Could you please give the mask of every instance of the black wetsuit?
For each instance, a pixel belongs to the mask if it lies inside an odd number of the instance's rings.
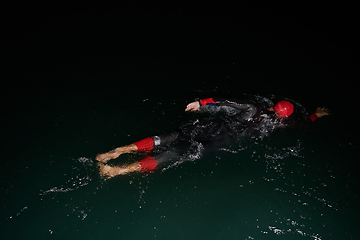
[[[261,120],[261,108],[255,101],[248,100],[217,98],[213,98],[209,99],[199,100],[201,106],[199,110],[203,113],[201,117],[182,126],[174,131],[157,136],[153,136],[154,143],[154,147],[166,148],[165,152],[155,157],[156,162],[159,164],[177,158],[181,157],[185,158],[190,156],[201,155],[203,149],[209,146],[217,146],[222,143],[232,141],[238,137],[243,131]]]
[[[200,157],[205,149],[217,149],[221,144],[233,141],[245,136],[256,137],[266,135],[276,129],[296,123],[313,121],[317,118],[316,113],[307,118],[307,114],[300,116],[300,121],[294,119],[295,114],[287,118],[281,119],[276,119],[274,112],[267,110],[274,105],[271,100],[264,98],[261,105],[254,101],[248,100],[217,98],[209,98],[207,99],[199,100],[201,115],[195,120],[183,125],[174,131],[160,135],[147,138],[135,143],[139,151],[149,151],[155,148],[160,150],[160,154],[154,156],[150,156],[139,162],[142,166],[142,171],[147,171],[155,169],[159,164],[170,161],[179,159],[188,160],[194,160]]]

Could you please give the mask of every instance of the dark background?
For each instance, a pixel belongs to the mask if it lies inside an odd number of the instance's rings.
[[[138,1],[90,2],[82,3],[68,2],[0,1],[1,43],[1,118],[0,219],[4,239],[61,239],[135,238],[147,239],[155,235],[160,239],[202,237],[208,239],[246,239],[279,238],[269,226],[293,230],[287,235],[297,239],[323,238],[328,239],[358,239],[359,186],[358,173],[357,81],[359,77],[358,26],[356,7],[346,2],[328,3],[281,1],[243,1],[230,4],[223,3],[189,4],[173,2],[165,4]],[[260,141],[242,142],[237,154],[222,152],[160,172],[119,177],[105,182],[100,179],[96,166],[89,163],[97,154],[176,127],[191,117],[183,111],[187,103],[197,97],[238,97],[243,93],[264,95],[273,94],[294,99],[312,113],[317,106],[328,106],[334,114],[330,117],[324,117],[308,127],[285,131]],[[124,156],[116,161],[134,161],[141,156]],[[89,177],[87,186],[82,186],[85,177]],[[80,159],[86,159],[88,166],[82,165]],[[55,188],[51,194],[40,195]],[[306,232],[306,236],[294,230]],[[62,187],[70,192],[61,192]]]
[[[58,96],[82,94],[125,99],[136,93],[145,98],[156,95],[165,98],[180,96],[189,99],[196,97],[209,97],[209,93],[235,96],[239,93],[277,94],[293,98],[303,102],[307,100],[311,111],[317,106],[329,106],[335,112],[351,116],[357,103],[356,95],[359,60],[357,29],[358,18],[354,6],[348,2],[336,3],[293,2],[283,1],[241,1],[233,4],[219,3],[163,3],[134,1],[124,2],[90,2],[86,3],[62,2],[33,2],[1,1],[1,27],[2,83],[1,107],[8,125],[14,123],[14,118]]]

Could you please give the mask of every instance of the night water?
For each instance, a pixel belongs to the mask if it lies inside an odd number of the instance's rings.
[[[106,180],[100,178],[95,162],[96,154],[169,129],[195,115],[183,112],[185,99],[167,99],[162,101],[152,98],[133,98],[130,105],[98,99],[92,96],[79,95],[58,98],[43,105],[43,109],[26,116],[20,123],[18,135],[4,156],[2,179],[2,234],[5,239],[101,239],[113,238],[130,239],[144,238],[169,239],[357,239],[356,212],[358,208],[358,193],[356,173],[349,163],[356,160],[355,149],[351,143],[322,132],[327,127],[317,128],[320,124],[328,125],[325,118],[305,128],[291,129],[260,138],[247,138],[237,143],[226,146],[194,160],[181,162],[161,168],[152,173],[135,173]],[[138,160],[141,155],[123,155],[111,164],[119,164]]]
[[[360,239],[359,225],[358,130],[355,107],[357,92],[352,73],[351,66],[356,66],[356,61],[348,60],[355,54],[348,42],[340,47],[335,36],[337,28],[325,26],[316,13],[286,11],[289,6],[274,2],[266,5],[243,4],[240,9],[223,7],[224,12],[217,14],[206,13],[207,10],[221,11],[215,7],[211,9],[176,7],[166,12],[164,7],[150,13],[145,5],[129,11],[121,7],[81,5],[76,10],[66,7],[54,15],[49,11],[42,11],[39,16],[24,8],[8,12],[9,33],[3,75],[4,85],[9,84],[1,96],[2,101],[0,199],[0,239],[238,239],[242,240],[263,239]],[[328,107],[332,113],[306,126],[285,129],[254,137],[244,137],[230,144],[225,144],[207,153],[195,155],[163,166],[151,173],[135,173],[106,180],[101,178],[95,159],[96,155],[147,137],[170,131],[197,118],[199,113],[184,113],[186,105],[198,98],[219,97],[270,96],[274,95],[294,100],[302,114],[312,114],[317,107]],[[108,163],[114,165],[138,161],[144,154],[125,154]]]

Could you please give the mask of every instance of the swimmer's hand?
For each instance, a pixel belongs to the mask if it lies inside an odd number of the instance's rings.
[[[200,103],[198,101],[194,101],[196,102],[189,103],[186,108],[185,110],[186,112],[189,111],[198,111],[200,108]]]
[[[329,110],[330,109],[324,108],[326,107],[322,108],[318,107],[316,110],[315,114],[316,114],[318,118],[319,116],[319,118],[324,116],[329,115],[331,114]]]

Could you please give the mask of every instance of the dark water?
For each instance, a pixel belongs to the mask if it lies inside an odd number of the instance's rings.
[[[181,239],[185,238],[268,239],[288,238],[295,239],[357,239],[359,235],[357,230],[358,194],[357,172],[352,167],[356,157],[356,150],[352,143],[328,133],[330,120],[322,119],[305,129],[296,129],[278,133],[263,139],[242,141],[241,146],[231,146],[192,162],[187,162],[149,174],[135,174],[113,178],[105,182],[99,178],[93,162],[96,154],[170,128],[187,115],[182,112],[182,99],[160,100],[152,98],[145,100],[138,96],[127,106],[115,101],[99,100],[92,96],[79,95],[59,98],[44,105],[43,110],[25,117],[19,122],[17,138],[7,147],[2,168],[2,234],[7,239],[20,239],[31,238],[44,239],[53,238],[57,239],[70,238],[104,239],[118,237],[126,239],[139,238]],[[136,156],[122,156],[118,163],[137,160]]]
[[[359,239],[358,224],[359,205],[358,154],[359,147],[356,120],[349,124],[349,113],[353,109],[356,91],[349,83],[354,75],[350,70],[351,47],[337,48],[329,54],[324,46],[338,46],[335,40],[321,41],[328,38],[319,34],[312,40],[307,40],[308,23],[305,16],[298,26],[293,17],[273,17],[270,7],[262,12],[272,16],[268,24],[257,22],[247,23],[240,28],[244,34],[234,33],[236,25],[223,24],[241,20],[236,17],[222,18],[222,21],[202,21],[196,10],[184,13],[179,10],[169,23],[160,18],[147,22],[142,9],[133,16],[128,15],[104,14],[90,17],[88,13],[69,14],[36,29],[40,36],[27,32],[27,41],[14,37],[9,44],[6,78],[12,85],[7,89],[8,95],[2,96],[6,116],[2,125],[1,210],[1,239],[142,239],[146,238],[163,239]],[[173,129],[193,118],[193,114],[184,113],[185,105],[196,97],[202,98],[215,96],[236,97],[244,93],[265,95],[274,94],[295,99],[311,113],[318,106],[328,106],[334,114],[319,120],[309,126],[276,133],[261,139],[247,139],[204,156],[199,159],[169,166],[149,174],[135,174],[117,177],[106,181],[100,178],[94,160],[96,154],[156,134]],[[285,19],[295,21],[294,26],[300,27],[299,37],[295,39],[284,33],[296,35]],[[139,160],[138,155],[123,155],[114,164]],[[331,86],[323,85],[334,80],[343,83]],[[124,24],[123,19],[132,20],[132,25]],[[314,32],[320,24],[316,26],[309,30]],[[343,60],[330,64],[335,59]],[[277,23],[274,29],[270,23]]]

